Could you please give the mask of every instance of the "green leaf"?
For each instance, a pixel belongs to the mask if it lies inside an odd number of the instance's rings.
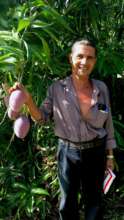
[[[36,34],[38,37],[42,42],[43,48],[42,52],[44,53],[46,59],[45,59],[48,63],[50,59],[50,49],[48,44],[45,39],[38,34],[36,32]]]
[[[115,136],[117,140],[117,142],[120,147],[120,148],[124,150],[124,139],[122,135],[116,130],[118,129],[115,129]]]
[[[45,1],[39,0],[35,0],[33,3],[33,5],[35,5],[39,7],[39,6],[42,7],[40,6],[45,6],[47,4],[43,2]]]
[[[17,32],[19,32],[26,28],[30,25],[30,19],[26,18],[25,19],[21,19],[19,22],[17,30]]]
[[[51,173],[49,172],[47,173],[46,174],[42,176],[43,181],[47,181],[51,176]]]
[[[1,55],[0,56],[0,62],[2,62],[6,59],[11,57],[13,54],[11,53],[7,53],[9,54]],[[0,49],[1,51],[1,47]]]
[[[34,21],[31,26],[34,28],[41,28],[45,29],[49,27],[53,26],[54,23],[52,22],[48,23],[40,20],[34,20]]]
[[[124,124],[118,121],[113,119],[114,124],[117,125],[122,129],[124,129]]]
[[[27,191],[27,186],[23,185],[25,184],[18,183],[14,183],[13,186],[15,188],[21,189],[25,191]]]
[[[17,32],[11,31],[0,31],[0,44],[4,42],[2,41],[6,42],[4,41],[14,41],[20,44],[20,40]]]
[[[49,195],[49,192],[48,194],[47,190],[40,188],[32,188],[31,193],[34,194],[45,195]]]
[[[0,47],[0,52],[7,53],[5,52],[9,52],[11,56],[12,54],[14,57],[18,57],[20,61],[20,57],[21,58],[24,56],[23,51],[22,49],[21,51],[21,49],[14,46],[4,45]]]
[[[50,59],[50,49],[47,43],[44,38],[42,38],[43,48],[44,51],[48,60]]]
[[[72,33],[73,32],[68,23],[61,14],[57,13],[59,12],[53,8],[49,6],[45,6],[44,9],[44,11],[42,11],[43,16],[47,18],[48,20],[52,21],[57,24],[59,24],[60,27],[66,29],[70,32]]]
[[[27,202],[26,209],[28,213],[28,214],[32,214],[33,212],[34,198],[32,195],[28,200]]]

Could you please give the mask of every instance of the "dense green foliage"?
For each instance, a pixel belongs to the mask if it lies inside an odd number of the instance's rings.
[[[124,100],[124,95],[122,94],[124,83],[123,77],[124,71],[124,0],[62,0],[2,0],[0,2],[0,158],[0,219],[12,220],[21,219],[25,220],[30,219],[34,220],[45,219],[57,219],[56,209],[58,206],[58,201],[59,193],[56,168],[56,150],[57,142],[50,124],[44,126],[38,125],[31,121],[31,129],[29,134],[24,140],[20,140],[13,135],[13,121],[8,120],[6,109],[4,102],[4,97],[7,93],[6,89],[1,85],[7,83],[9,87],[16,81],[22,82],[32,94],[34,99],[39,107],[45,95],[47,87],[58,78],[62,78],[69,74],[70,68],[68,60],[68,56],[72,43],[76,40],[86,36],[94,39],[98,46],[98,58],[96,67],[93,74],[96,77],[105,81],[109,85],[112,107],[113,119],[115,127],[115,134],[119,149],[115,153],[117,163],[116,170],[118,178],[111,191],[105,199],[106,208],[106,219],[122,219],[124,214],[120,212],[123,202],[124,186],[123,174],[124,144],[123,135],[124,123],[124,108],[120,99]],[[111,201],[112,212],[108,211],[108,207]],[[22,110],[28,115],[27,109]]]

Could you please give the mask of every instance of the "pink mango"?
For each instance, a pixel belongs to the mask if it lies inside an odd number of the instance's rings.
[[[19,112],[22,106],[25,102],[25,98],[24,94],[21,90],[17,89],[18,90],[13,91],[10,96],[9,101],[9,105],[12,110],[16,112]]]
[[[9,107],[7,111],[8,115],[8,116],[11,120],[15,120],[19,115],[19,113],[14,111]]]
[[[25,116],[23,115],[19,117],[14,121],[14,132],[17,137],[22,139],[25,138],[29,131],[30,127],[30,122],[28,118]]]

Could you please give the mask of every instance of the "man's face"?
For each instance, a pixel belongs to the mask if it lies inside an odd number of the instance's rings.
[[[78,78],[89,77],[89,76],[93,69],[96,62],[96,59],[95,48],[94,48],[91,46],[83,45],[83,44],[81,45],[76,45],[78,46],[74,48],[72,53],[71,55],[72,71],[74,75],[78,77]]]

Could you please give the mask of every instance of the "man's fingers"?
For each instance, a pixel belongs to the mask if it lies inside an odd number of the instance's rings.
[[[13,86],[10,88],[9,89],[9,94],[10,94],[14,91],[18,89],[24,90],[24,86],[20,83],[19,82],[15,82]]]
[[[19,82],[15,82],[14,86],[12,87],[15,89],[21,89],[21,84]]]

